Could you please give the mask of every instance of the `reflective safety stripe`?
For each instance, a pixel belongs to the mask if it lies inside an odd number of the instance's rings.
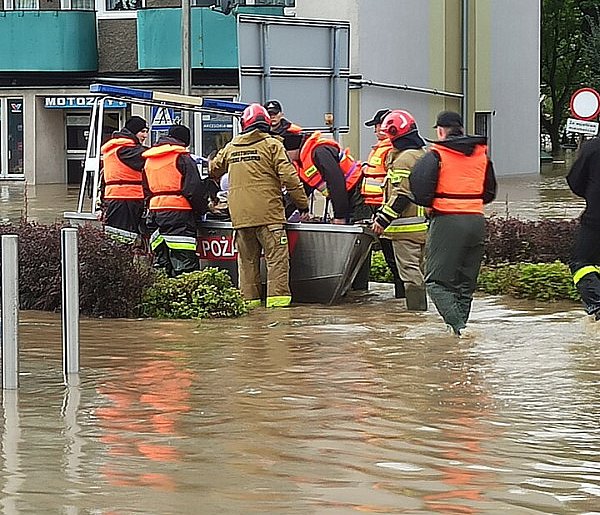
[[[274,296],[270,297],[267,297],[266,304],[266,308],[273,307],[288,307],[291,303],[291,296]]]
[[[588,265],[577,270],[573,275],[573,281],[576,286],[580,280],[587,275],[591,273],[596,273],[600,274],[600,268],[592,265]]]
[[[399,182],[404,178],[408,178],[410,175],[411,171],[406,169],[397,169],[393,168],[388,171],[387,177],[386,179],[393,183]]]
[[[110,226],[106,225],[104,228],[104,231],[107,235],[116,240],[125,243],[134,243],[139,235],[134,232],[128,231]]]
[[[427,231],[428,227],[428,223],[422,223],[418,224],[396,225],[389,225],[384,232],[384,234],[395,233],[421,232]]]
[[[382,213],[386,215],[391,218],[398,218],[399,214],[395,211],[389,206],[387,205],[383,205],[381,209]]]
[[[160,235],[159,231],[155,230],[152,234],[150,238],[150,246],[152,250],[155,250],[159,245],[165,241],[162,235]]]
[[[162,235],[166,244],[170,249],[179,250],[189,250],[196,251],[197,242],[194,237],[179,236],[167,235]]]
[[[261,306],[261,300],[259,299],[255,299],[251,300],[248,300],[247,302],[247,306],[249,309],[253,309],[257,308]]]

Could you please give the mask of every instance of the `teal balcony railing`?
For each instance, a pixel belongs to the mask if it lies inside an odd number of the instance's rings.
[[[96,71],[98,64],[95,11],[44,11],[36,10],[34,11],[0,11],[0,72],[11,71],[58,72]]]
[[[191,21],[191,46],[190,51],[193,68],[225,69],[238,68],[238,50],[236,16],[232,15],[225,15],[210,8],[192,8]],[[178,8],[140,9],[137,15],[138,52],[138,65],[140,69],[175,69],[181,67],[181,10]],[[239,12],[256,14],[283,15],[284,11],[282,4],[290,0],[271,0],[273,5],[260,7],[256,6],[239,7]]]

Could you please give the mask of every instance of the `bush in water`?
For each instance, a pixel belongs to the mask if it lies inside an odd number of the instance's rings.
[[[552,263],[528,263],[499,265],[495,267],[484,267],[479,275],[478,284],[479,288],[487,293],[494,294],[508,294],[518,298],[544,301],[563,300],[579,300],[579,295],[573,283],[571,274],[568,266],[557,261]]]
[[[111,317],[131,317],[140,315],[143,291],[154,282],[155,273],[150,266],[135,258],[133,251],[129,246],[118,243],[105,236],[102,230],[89,226],[79,228],[78,242],[80,266],[79,280],[80,294],[80,310],[83,315]],[[16,234],[19,238],[19,292],[21,309],[56,311],[61,308],[61,263],[60,230],[65,226],[59,223],[51,225],[41,225],[23,222],[15,225],[0,225],[0,234]]]
[[[161,275],[154,285],[147,289],[144,296],[144,314],[149,317],[162,318],[193,319],[240,316],[248,312],[247,304],[238,289],[234,287],[227,271],[214,268],[207,268],[202,270],[172,278]]]
[[[553,220],[525,221],[514,218],[497,218],[493,217],[487,220],[487,234],[486,238],[484,262],[491,265],[507,263],[518,263],[522,262],[535,263],[560,261],[564,263],[568,262],[577,224],[577,220]]]
[[[386,262],[382,252],[381,251],[377,251],[372,253],[371,257],[371,261],[370,272],[369,280],[375,282],[393,282],[393,275]]]

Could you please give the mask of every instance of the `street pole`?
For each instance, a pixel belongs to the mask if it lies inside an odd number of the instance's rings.
[[[191,54],[191,0],[182,0],[181,46],[182,51],[181,56],[181,94],[186,95],[191,95],[192,79]],[[189,127],[192,135],[191,141],[192,148],[194,143],[193,113],[184,109],[182,113],[183,124]]]

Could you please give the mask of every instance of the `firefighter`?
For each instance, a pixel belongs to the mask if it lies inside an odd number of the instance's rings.
[[[425,153],[424,149],[425,143],[419,134],[415,119],[409,112],[402,110],[392,110],[382,121],[382,130],[392,142],[393,148],[386,158],[386,168],[387,172],[384,185],[384,202],[375,217],[372,228],[376,235],[391,239],[399,275],[404,284],[407,309],[413,311],[427,311],[427,298],[423,274],[424,252],[427,230],[427,220],[424,208],[413,203],[411,199],[410,182],[411,172],[416,163]]]
[[[271,119],[271,133],[279,136],[283,136],[287,133],[298,134],[302,133],[302,128],[286,119],[283,112],[281,103],[277,100],[269,100],[263,106],[267,111]]]
[[[362,164],[354,159],[350,154],[348,149],[342,149],[339,143],[332,139],[325,137],[317,131],[309,135],[304,135],[296,139],[293,146],[287,137],[285,143],[288,154],[296,166],[299,176],[305,187],[306,193],[310,195],[313,191],[317,190],[331,201],[334,215],[332,222],[336,224],[349,224],[353,218],[354,211],[359,209],[364,203],[360,190],[362,175]]]
[[[366,165],[363,169],[364,176],[361,191],[365,204],[365,218],[372,219],[383,203],[383,187],[387,173],[385,166],[387,154],[393,149],[392,143],[385,133],[381,132],[381,124],[386,115],[390,113],[391,109],[385,108],[377,111],[371,120],[365,121],[365,126],[373,128],[377,141],[373,146],[367,160]],[[404,298],[405,294],[404,285],[398,273],[391,241],[388,237],[379,237],[379,243],[386,262],[393,275],[396,298]]]
[[[150,239],[150,245],[156,257],[156,266],[165,269],[166,273],[172,277],[199,269],[199,261],[196,252],[196,222],[207,210],[207,187],[200,177],[196,163],[191,157],[187,149],[190,142],[190,129],[183,125],[174,125],[169,130],[168,135],[160,138],[157,144],[142,154],[146,159],[144,171],[144,179],[149,192],[150,227],[155,229]]]
[[[210,176],[218,181],[225,173],[229,173],[228,204],[234,230],[238,256],[239,285],[243,295],[253,308],[261,305],[260,256],[263,251],[267,270],[266,307],[285,307],[291,303],[291,294],[289,286],[289,252],[287,236],[284,226],[285,220],[282,188],[286,189],[304,220],[308,213],[308,200],[295,170],[287,156],[282,141],[269,134],[271,121],[267,110],[259,104],[252,104],[243,111],[241,119],[242,132],[217,153],[210,163]]]
[[[567,181],[571,190],[578,196],[584,198],[586,202],[586,207],[580,218],[574,246],[571,257],[570,266],[574,282],[580,294],[588,315],[593,315],[596,320],[600,320],[600,173],[598,173],[598,163],[600,163],[600,138],[593,138],[583,145],[567,176]]]
[[[144,193],[142,185],[142,172],[144,167],[145,159],[142,155],[147,148],[143,145],[148,135],[148,129],[147,122],[139,116],[133,116],[127,120],[121,131],[115,132],[110,140],[101,147],[103,166],[101,186],[101,196],[104,208],[105,232],[111,236],[126,243],[135,243],[144,231],[142,220],[144,209]]]
[[[426,286],[430,297],[447,325],[447,330],[457,336],[464,336],[484,252],[485,230],[484,205],[494,200],[497,187],[493,165],[487,154],[487,139],[482,136],[465,135],[461,114],[450,111],[442,111],[438,115],[435,127],[438,139],[416,165],[411,175],[411,191],[416,202],[431,209],[431,218],[426,247]]]

